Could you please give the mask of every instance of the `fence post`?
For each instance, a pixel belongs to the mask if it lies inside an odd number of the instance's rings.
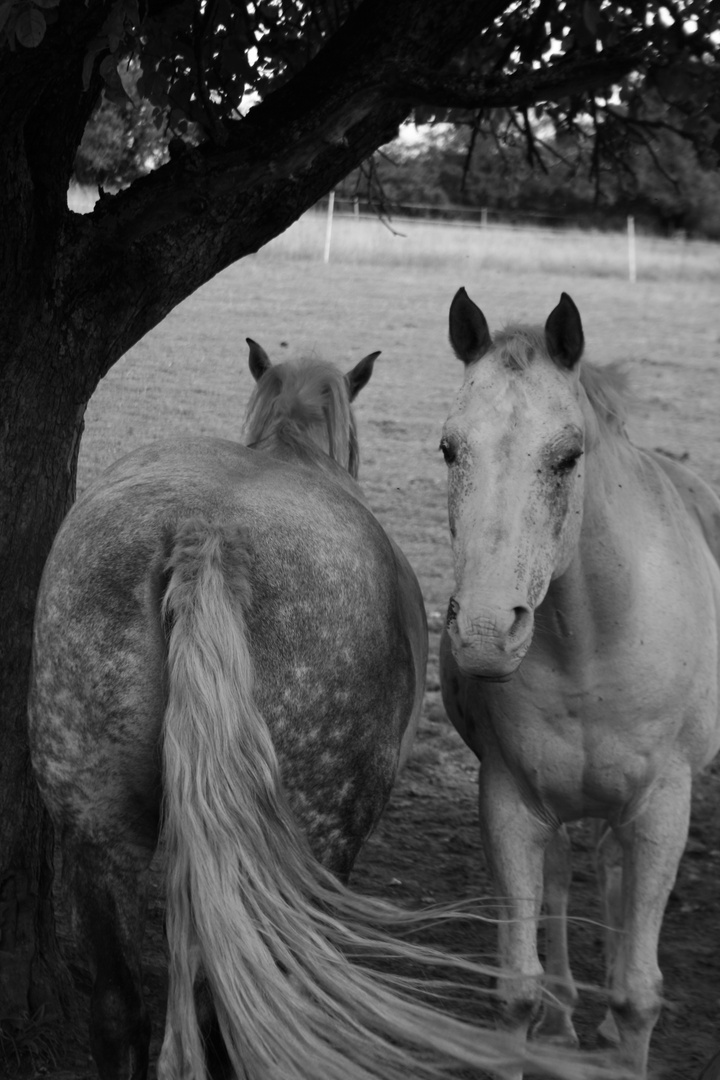
[[[331,190],[328,196],[328,202],[326,226],[323,261],[327,264],[329,262],[330,254],[332,230],[334,208],[335,192]]]
[[[636,260],[635,225],[634,216],[629,215],[627,219],[628,253],[628,275],[630,283],[635,283],[637,275]]]
[[[481,228],[486,228],[488,223],[488,211],[487,207],[481,207]]]

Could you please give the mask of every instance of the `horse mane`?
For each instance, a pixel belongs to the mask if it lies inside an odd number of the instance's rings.
[[[601,425],[608,430],[626,436],[625,426],[628,414],[629,380],[627,372],[619,362],[613,362],[599,367],[591,363],[582,363],[580,373],[580,381],[584,388],[588,399]]]
[[[602,428],[608,431],[624,435],[628,409],[628,375],[618,362],[600,366],[584,360],[580,367],[580,382],[584,389],[590,404]],[[509,367],[519,371],[527,369],[538,354],[548,354],[544,327],[536,326],[515,325],[506,327],[494,335],[494,346],[500,353],[501,360]]]
[[[319,451],[325,453],[357,479],[359,463],[359,452],[355,421],[350,405],[345,377],[334,364],[314,358],[304,358],[294,363],[283,363],[270,367],[258,382],[248,405],[245,423],[246,443],[249,447],[282,448],[308,460],[317,461]]]

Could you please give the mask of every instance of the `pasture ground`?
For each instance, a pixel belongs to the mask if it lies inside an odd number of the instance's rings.
[[[589,234],[560,235],[407,227],[405,237],[394,236],[379,224],[341,223],[336,229],[331,263],[321,263],[323,221],[300,224],[257,255],[230,268],[181,306],[110,371],[90,405],[80,463],[80,489],[116,458],[140,444],[168,434],[197,433],[240,439],[244,409],[253,384],[247,368],[246,335],[259,341],[274,360],[313,351],[348,368],[368,351],[383,349],[372,380],[356,402],[361,448],[361,482],[378,517],[407,553],[423,588],[432,632],[423,724],[413,756],[398,783],[382,822],[357,862],[352,886],[413,906],[491,895],[476,826],[476,764],[445,718],[439,692],[437,653],[442,617],[453,585],[446,520],[444,464],[437,450],[441,425],[462,373],[446,342],[447,309],[455,289],[464,284],[494,327],[508,321],[543,322],[564,289],[572,295],[584,319],[588,355],[600,362],[626,362],[634,398],[630,431],[634,441],[682,456],[705,478],[720,488],[720,322],[717,303],[720,256],[718,246],[639,241],[637,284],[626,282],[623,239]],[[720,771],[711,770],[697,783],[690,840],[667,912],[660,951],[668,1001],[655,1032],[652,1050],[654,1075],[669,1080],[693,1080],[720,1038]],[[571,950],[578,979],[602,984],[602,949],[588,826],[574,827],[575,868],[572,902]],[[160,895],[154,901],[146,949],[146,980],[154,1017],[155,1049],[161,1032],[165,984]],[[94,1075],[87,1053],[73,1045],[71,1055],[42,1073],[54,1080],[84,1080]],[[440,929],[435,938],[456,949],[493,956],[495,931],[490,925],[455,941]],[[590,1047],[603,1004],[585,993],[577,1017],[582,1039]],[[86,1046],[85,1030],[76,1032],[78,1045]]]

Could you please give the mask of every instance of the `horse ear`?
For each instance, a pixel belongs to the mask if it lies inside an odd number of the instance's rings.
[[[464,288],[460,288],[454,296],[449,312],[449,339],[456,356],[467,365],[481,358],[491,347],[492,342],[488,324],[482,312],[468,296]]]
[[[570,369],[574,368],[580,359],[584,346],[584,337],[579,310],[569,295],[563,292],[559,303],[548,317],[545,328],[546,342],[549,355],[560,364]]]
[[[380,350],[366,356],[349,372],[345,376],[346,385],[348,390],[349,400],[352,402],[360,391],[367,383],[372,375],[374,363],[377,358],[380,354]]]
[[[255,381],[258,381],[272,365],[270,360],[264,349],[256,342],[252,339],[246,337],[246,341],[249,347],[249,367]]]

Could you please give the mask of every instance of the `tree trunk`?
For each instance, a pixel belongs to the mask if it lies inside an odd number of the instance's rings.
[[[28,333],[25,353],[0,382],[0,456],[3,483],[0,504],[0,594],[3,598],[0,625],[0,816],[0,1019],[19,1029],[35,1015],[58,1016],[60,998],[68,1008],[68,984],[57,949],[52,906],[53,848],[52,828],[32,776],[26,726],[26,704],[35,595],[53,537],[74,498],[76,469],[84,411],[73,392],[69,370],[60,375],[58,365],[47,365],[46,358],[61,352],[51,334]]]
[[[279,234],[379,146],[391,139],[410,106],[385,95],[382,87],[407,65],[439,66],[504,8],[505,0],[438,0],[418,6],[414,0],[367,0],[304,71],[252,110],[253,120],[239,123],[237,141],[189,152],[117,196],[102,200],[94,213],[83,218],[68,212],[65,200],[74,154],[99,88],[95,78],[88,93],[81,88],[85,52],[111,5],[61,5],[59,20],[38,49],[5,54],[0,69],[0,234],[4,238],[0,254],[0,478],[0,877],[0,1022],[22,1023],[41,1009],[53,1016],[65,1002],[67,987],[55,938],[52,905],[52,831],[30,770],[26,720],[33,612],[42,569],[58,527],[74,498],[77,459],[85,409],[98,382],[114,362],[175,306],[215,274]]]

